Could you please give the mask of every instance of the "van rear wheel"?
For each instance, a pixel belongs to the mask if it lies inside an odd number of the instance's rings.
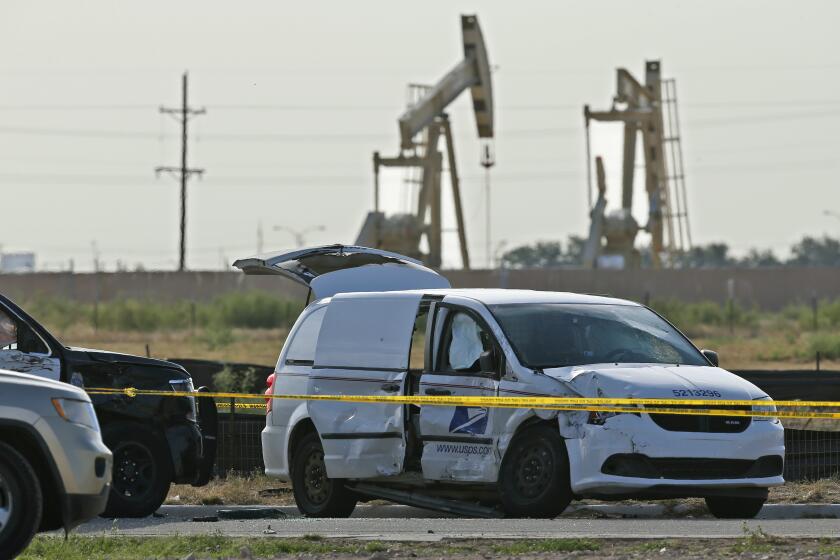
[[[292,468],[292,487],[297,506],[301,513],[308,517],[346,518],[350,516],[355,508],[358,498],[345,485],[343,480],[327,478],[323,447],[317,433],[312,432],[304,437],[294,452]]]
[[[506,514],[511,517],[553,518],[562,513],[571,501],[572,495],[570,487],[568,459],[564,443],[556,427],[541,425],[526,430],[515,438],[506,453],[501,466],[499,481],[499,492],[503,508]]]

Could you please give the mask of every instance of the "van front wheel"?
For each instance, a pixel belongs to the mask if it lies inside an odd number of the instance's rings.
[[[708,508],[714,517],[721,519],[751,519],[757,516],[764,505],[766,498],[751,498],[729,497],[716,496],[714,497],[707,497],[705,500]]]
[[[542,425],[527,429],[516,437],[507,451],[501,466],[499,481],[499,491],[503,509],[507,515],[513,517],[554,518],[564,511],[570,502],[572,495],[570,487],[568,459],[564,443],[556,427]]]
[[[310,433],[301,440],[294,453],[292,463],[292,487],[297,506],[301,513],[307,517],[322,517],[345,518],[350,516],[355,508],[357,501],[356,495],[346,488],[343,480],[328,478],[325,465],[323,448],[317,433]]]

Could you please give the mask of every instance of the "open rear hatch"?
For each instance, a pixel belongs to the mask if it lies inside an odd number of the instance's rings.
[[[329,245],[289,252],[270,253],[237,260],[232,264],[247,274],[280,275],[311,288],[315,299],[329,297],[339,293],[393,291],[401,290],[449,288],[450,284],[446,278],[416,260],[399,254],[361,246]]]

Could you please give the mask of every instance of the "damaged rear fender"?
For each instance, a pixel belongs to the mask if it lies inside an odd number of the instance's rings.
[[[301,440],[310,433],[318,433],[316,428],[312,420],[307,413],[305,403],[301,407],[297,408],[290,419],[289,426],[294,426],[290,429],[286,430],[287,440],[284,444],[286,451],[283,458],[287,461],[281,467],[287,476],[291,476],[291,466],[296,448]]]

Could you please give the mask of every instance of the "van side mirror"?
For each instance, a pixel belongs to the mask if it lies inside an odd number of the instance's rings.
[[[484,373],[497,373],[497,365],[494,352],[492,350],[488,350],[481,353],[479,359],[480,372]]]
[[[712,365],[716,367],[719,366],[719,357],[717,352],[708,349],[704,349],[700,351]]]

